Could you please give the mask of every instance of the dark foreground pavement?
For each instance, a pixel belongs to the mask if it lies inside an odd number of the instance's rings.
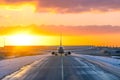
[[[11,77],[3,79],[4,80],[120,80],[120,77],[117,76],[113,73],[109,73],[111,72],[106,71],[102,68],[101,68],[97,65],[93,64],[86,60],[82,58],[75,56],[52,56],[48,57],[41,62],[39,62],[33,66],[28,70],[26,70],[22,73],[19,72]],[[24,76],[23,74],[24,72]]]

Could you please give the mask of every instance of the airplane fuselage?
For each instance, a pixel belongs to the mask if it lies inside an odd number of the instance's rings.
[[[58,49],[58,53],[63,54],[64,53],[64,49],[61,45]]]

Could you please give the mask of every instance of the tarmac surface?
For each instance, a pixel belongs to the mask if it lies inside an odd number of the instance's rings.
[[[18,73],[11,76],[7,77],[9,78],[5,78],[2,80],[120,80],[120,77],[119,77],[113,73],[110,72],[100,67],[99,65],[95,64],[92,63],[88,61],[89,60],[76,56],[73,55],[69,56],[50,56],[46,57],[41,61],[39,61],[35,64],[31,66],[33,67],[26,68],[21,72],[16,72]]]

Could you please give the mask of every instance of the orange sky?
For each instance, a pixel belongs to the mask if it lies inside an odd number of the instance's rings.
[[[91,2],[89,2],[89,0],[82,1],[84,0],[68,0],[70,1],[64,0],[56,0],[58,1],[50,0],[16,0],[1,0],[0,3],[0,37],[0,45],[3,45],[4,40],[3,40],[5,36],[6,45],[16,45],[19,43],[14,43],[7,37],[13,35],[26,33],[30,35],[35,37],[31,43],[29,44],[24,44],[27,45],[58,45],[59,43],[59,35],[62,31],[64,37],[63,40],[64,45],[103,45],[116,46],[120,46],[119,40],[120,40],[119,36],[120,32],[120,6],[118,5],[120,1],[116,1],[112,0],[107,1],[101,0],[103,1],[97,1],[91,0]],[[20,44],[23,45],[23,43]]]

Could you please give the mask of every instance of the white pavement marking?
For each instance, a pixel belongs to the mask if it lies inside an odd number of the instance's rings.
[[[63,56],[61,56],[61,72],[62,76],[61,74],[62,80],[64,80],[64,73],[63,62]]]

